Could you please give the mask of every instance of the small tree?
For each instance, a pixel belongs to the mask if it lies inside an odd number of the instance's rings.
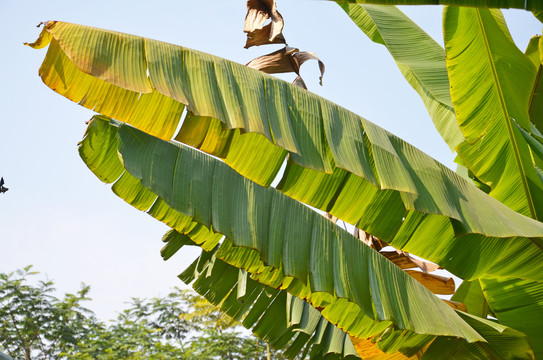
[[[36,287],[28,283],[29,277],[39,274],[32,270],[32,266],[28,266],[21,270],[7,274],[0,274],[0,338],[0,343],[13,358],[35,359],[57,359],[61,353],[73,351],[81,340],[86,338],[95,331],[96,322],[91,311],[81,306],[81,302],[90,300],[87,296],[90,288],[85,285],[75,294],[67,294],[60,300],[51,294],[54,292],[53,281],[38,281]]]
[[[29,267],[7,274],[0,274],[0,347],[15,359],[72,359],[76,360],[157,359],[259,359],[266,356],[266,344],[243,331],[240,323],[221,313],[220,308],[211,304],[194,292],[175,288],[167,296],[148,299],[132,298],[127,308],[120,312],[116,319],[107,324],[98,320],[92,311],[81,307],[82,302],[91,300],[87,296],[91,288],[84,285],[76,295],[66,294],[62,300],[54,296],[53,281],[38,281],[34,286],[30,277],[38,274]],[[274,352],[274,359],[282,359],[280,353]]]

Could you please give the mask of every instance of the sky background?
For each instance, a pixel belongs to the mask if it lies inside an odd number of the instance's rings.
[[[166,295],[172,287],[184,285],[176,277],[198,252],[177,254],[165,263],[160,256],[161,239],[169,227],[133,208],[117,197],[89,171],[79,157],[77,146],[93,113],[55,93],[42,83],[37,72],[47,50],[34,50],[22,44],[36,39],[41,29],[35,27],[41,21],[56,20],[76,23],[139,35],[192,48],[245,64],[253,58],[277,50],[277,45],[244,49],[245,35],[242,31],[246,8],[245,0],[173,1],[110,1],[96,0],[89,2],[61,1],[16,1],[0,0],[0,28],[3,38],[0,54],[1,82],[0,111],[0,173],[10,191],[0,195],[0,272],[10,272],[31,264],[39,271],[55,281],[59,294],[78,291],[82,282],[91,286],[92,303],[86,304],[103,320],[112,319],[131,297],[152,297]],[[328,1],[310,0],[276,0],[285,21],[284,34],[290,46],[316,53],[327,65],[322,87],[318,85],[318,68],[316,62],[309,62],[302,67],[302,75],[310,90],[362,116],[404,139],[452,169],[454,157],[435,130],[419,97],[405,81],[385,48],[370,41],[350,20],[339,6]],[[516,43],[523,52],[531,36],[542,32],[542,25],[531,13],[510,9],[505,15]],[[441,7],[401,7],[405,12],[442,45]]]

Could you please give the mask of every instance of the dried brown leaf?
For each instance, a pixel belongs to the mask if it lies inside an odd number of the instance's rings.
[[[247,66],[262,71],[269,74],[293,72],[299,75],[299,68],[295,60],[291,55],[299,50],[288,46],[281,49],[265,55],[256,58],[245,65]]]
[[[410,257],[411,261],[417,265],[424,273],[429,273],[441,268],[439,265],[429,262],[420,260],[413,257],[406,253],[406,255]]]
[[[307,87],[305,83],[299,74],[292,83],[293,84],[297,86],[301,87],[307,90]]]
[[[414,270],[406,270],[407,273],[419,282],[433,293],[443,295],[449,295],[453,294],[455,290],[455,286],[454,279],[433,274],[430,274]]]
[[[276,8],[275,0],[247,0],[247,13],[244,26],[244,32],[248,33],[248,38],[246,48],[251,46],[275,43],[277,37],[282,36],[282,31],[284,24],[283,18]],[[269,25],[269,30],[264,30],[265,26],[264,25],[268,19],[272,19]],[[253,38],[249,46],[249,37]],[[284,44],[284,37],[282,41]],[[259,38],[261,42],[258,41]]]
[[[400,252],[394,251],[383,251],[379,252],[389,260],[402,269],[405,269],[414,268],[418,266],[413,262],[411,257]]]
[[[453,308],[462,311],[467,312],[467,308],[465,304],[463,303],[458,302],[449,300],[442,299],[444,302]]]

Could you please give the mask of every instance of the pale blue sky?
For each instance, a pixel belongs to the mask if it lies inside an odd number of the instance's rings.
[[[135,34],[189,47],[242,63],[275,49],[271,47],[244,49],[245,36],[242,31],[246,8],[244,0],[176,1],[111,1],[95,0],[91,2],[57,1],[16,1],[0,0],[0,27],[3,37],[0,63],[2,84],[0,100],[0,173],[10,190],[0,197],[0,272],[11,271],[30,264],[56,281],[59,291],[76,291],[82,281],[91,285],[92,308],[103,321],[114,316],[132,296],[149,297],[166,294],[171,287],[182,284],[175,276],[188,264],[188,259],[177,255],[165,263],[160,257],[161,237],[168,229],[165,225],[134,209],[118,198],[88,170],[78,156],[77,145],[93,113],[56,94],[42,83],[37,73],[46,51],[27,48],[22,43],[35,40],[40,30],[35,27],[40,21],[55,20],[71,22]],[[351,22],[338,6],[328,1],[304,0],[278,0],[278,8],[285,20],[284,33],[290,45],[316,53],[327,64],[322,88],[318,86],[317,64],[307,63],[301,71],[309,89],[369,119],[420,148],[449,167],[453,166],[453,157],[435,130],[419,97],[404,80],[385,48],[370,41]],[[524,50],[530,37],[541,32],[542,26],[529,12],[507,11],[506,16],[517,45]],[[440,7],[402,7],[406,12],[438,41],[442,44]]]

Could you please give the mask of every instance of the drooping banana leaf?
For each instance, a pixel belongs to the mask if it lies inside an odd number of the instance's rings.
[[[190,185],[177,188],[184,191],[193,204],[200,204],[193,208],[192,217],[212,219],[214,230],[221,231],[221,227],[226,227],[232,238],[242,240],[242,236],[249,236],[246,240],[235,244],[246,248],[231,247],[228,242],[224,242],[217,255],[226,261],[257,275],[256,280],[275,287],[282,286],[292,293],[322,307],[324,316],[341,327],[350,334],[367,337],[384,332],[389,337],[381,336],[382,347],[392,351],[408,346],[411,351],[419,349],[431,339],[424,336],[421,342],[421,336],[411,332],[386,330],[393,324],[387,321],[375,322],[353,303],[345,300],[345,296],[353,296],[365,302],[361,296],[360,289],[353,288],[347,284],[364,283],[363,278],[367,276],[362,269],[358,271],[348,270],[354,265],[349,265],[348,254],[356,254],[358,248],[376,253],[377,258],[371,256],[371,262],[391,264],[388,269],[382,269],[376,274],[378,267],[370,266],[375,276],[370,276],[370,284],[387,287],[388,291],[399,291],[401,287],[390,287],[392,283],[386,281],[386,272],[390,270],[393,272],[400,271],[402,275],[396,274],[398,279],[407,275],[376,252],[349,235],[342,242],[324,244],[316,246],[319,242],[334,241],[328,236],[318,236],[321,230],[332,226],[332,238],[335,232],[345,233],[327,220],[303,206],[298,206],[307,216],[300,218],[294,210],[285,210],[281,204],[295,203],[272,189],[261,188],[254,184],[254,188],[261,190],[248,193],[244,191],[236,191],[236,178],[246,186],[250,183],[216,160],[204,157],[203,155],[170,143],[165,143],[127,126],[122,126],[118,139],[122,158],[126,167],[130,170],[132,161],[152,162],[151,168],[140,168],[134,172],[157,181],[162,185],[143,183],[166,199],[174,197],[177,203],[182,198],[177,190],[172,195],[165,196],[157,190],[171,191],[174,183],[172,178],[163,174],[158,178],[156,172],[167,155],[173,151],[192,153],[194,157],[187,166],[188,172],[183,175],[171,175],[178,181],[188,177],[195,177]],[[80,150],[89,167],[96,173],[118,173],[123,166],[119,160],[116,165],[105,156],[115,147],[106,145],[115,143],[116,128],[109,125],[103,120],[96,118],[91,123],[86,137],[83,141]],[[265,228],[264,203],[258,195],[267,192],[275,193],[282,201],[276,201],[271,208],[275,226],[269,226],[269,241],[253,241],[263,238],[250,235],[256,231]],[[374,308],[381,314],[394,313],[396,306],[390,296],[373,290],[372,296],[378,298],[381,305],[376,307],[375,303],[365,309]],[[243,204],[246,201],[253,201],[259,204],[256,213],[250,212],[238,219],[239,212],[232,210],[213,213],[218,204],[226,204],[245,210],[252,206]],[[313,246],[290,241],[289,237],[296,236],[299,241],[301,228],[305,228],[312,221],[301,220],[313,217],[306,214],[313,214],[314,219],[310,228],[317,228],[309,241]],[[197,190],[205,179],[212,182],[215,189],[219,186],[219,179],[226,181],[229,193],[218,196],[216,191],[205,194]],[[278,257],[272,253],[274,249],[283,255],[278,268],[271,272],[272,267],[264,265],[260,257],[270,260]],[[437,312],[439,322],[443,327],[443,318],[451,309],[431,295],[439,303],[439,307],[445,306],[446,310],[442,309]],[[191,173],[192,169],[212,168],[215,161],[216,163],[213,177],[202,176],[201,170]],[[152,152],[146,146],[147,139],[161,155],[153,162],[151,158]],[[422,302],[425,321],[429,321],[427,311],[434,300],[427,299]],[[416,293],[409,291],[408,303],[411,312],[417,307],[412,302]],[[195,193],[207,198],[211,203],[206,205],[200,201],[195,202]],[[175,155],[179,161],[175,168],[175,173],[180,174],[184,167],[180,164],[181,156]],[[307,280],[307,285],[297,277],[287,276],[294,273],[307,274],[300,277]],[[346,239],[353,239],[355,248],[346,249]],[[284,237],[283,244],[271,238],[274,234]],[[363,263],[361,256],[353,255],[357,257],[355,268]],[[313,255],[303,255],[303,248],[310,248]],[[280,216],[287,217],[283,224],[277,221]],[[321,278],[318,274],[324,272],[334,272]],[[198,158],[204,162],[198,166],[194,160]],[[308,259],[306,265],[295,259]],[[236,201],[225,199],[224,197],[235,196]],[[329,292],[318,292],[318,289],[328,289]],[[303,270],[304,266],[310,266],[309,272]],[[387,310],[377,310],[383,306],[387,307]],[[208,243],[201,237],[199,242]],[[230,214],[237,214],[236,218],[232,218]],[[104,129],[105,125],[109,126],[109,131]],[[114,153],[112,159],[119,159]],[[210,212],[213,214],[206,216],[202,215]],[[338,267],[333,265],[339,260]],[[101,144],[96,140],[102,138]],[[343,269],[348,272],[342,275]],[[276,229],[284,229],[278,233]],[[216,245],[216,240],[210,240]],[[94,163],[91,159],[98,159]],[[244,194],[253,196],[239,196]],[[338,298],[329,294],[336,294]],[[250,249],[258,249],[258,252]],[[112,171],[115,166],[117,170]],[[143,156],[142,152],[148,155]]]
[[[543,219],[543,183],[531,159],[529,147],[517,125],[531,134],[531,126],[529,108],[532,90],[537,71],[530,59],[517,48],[508,31],[503,16],[499,10],[449,7],[444,9],[444,31],[451,95],[459,124],[466,140],[457,147],[458,153],[464,163],[475,175],[479,179],[491,187],[491,195],[517,212],[539,220]]]
[[[250,329],[258,336],[275,348],[284,349],[284,355],[288,358],[293,358],[303,351],[311,355],[310,359],[314,360],[331,358],[342,359],[354,359],[359,358],[348,336],[321,316],[319,312],[304,301],[285,292],[261,284],[249,278],[245,272],[222,261],[215,257],[208,258],[208,254],[203,252],[201,257],[197,258],[179,277],[188,285],[194,281],[193,288],[213,304],[220,306],[221,310]],[[174,231],[170,231],[166,236],[168,246],[171,241],[182,242],[186,245],[194,245],[191,239]]]
[[[93,133],[97,136],[102,136],[108,130],[95,128],[97,131],[89,131],[86,138],[82,144],[82,148],[93,148],[99,153],[102,151],[108,152],[106,146],[100,146],[100,143],[94,141],[93,146],[89,143],[93,137]],[[180,245],[173,245],[174,243],[179,244],[179,240],[184,240],[178,236],[169,236],[169,235],[165,237],[165,241],[167,241],[167,244],[164,249],[163,252],[164,257],[167,258],[171,256],[176,250],[172,251],[171,249],[174,248],[179,249]],[[95,120],[91,124],[91,130],[95,127],[92,126],[102,126],[98,124],[106,125],[105,123],[100,121]],[[212,284],[224,284],[224,279],[219,280],[215,279],[210,279]],[[234,256],[231,250],[225,252],[230,254],[229,258],[231,261]],[[205,267],[200,267],[198,272],[205,272]],[[247,259],[247,255],[246,257],[244,253],[240,258]],[[199,263],[207,264],[207,262],[199,260]],[[98,156],[93,158],[98,158],[105,159],[105,156],[100,157]],[[110,164],[111,162],[104,161],[105,164]],[[222,270],[217,273],[222,274],[223,272]],[[89,154],[88,150],[85,154]],[[190,282],[190,277],[189,280],[185,279]],[[243,291],[247,293],[247,290]],[[499,340],[503,342],[503,339]],[[521,342],[521,339],[517,340]],[[116,128],[111,128],[114,130]],[[212,240],[212,242],[217,243]],[[523,340],[525,344],[525,340]]]
[[[449,84],[445,59],[445,50],[416,24],[397,8],[392,6],[370,5],[365,5],[338,0],[337,2],[352,20],[372,41],[385,46],[393,57],[403,75],[409,83],[421,97],[436,128],[450,148],[454,152],[457,145],[464,140],[463,136],[458,126],[449,92]]]
[[[528,10],[532,11],[537,10],[543,10],[543,4],[538,0],[341,0],[342,2],[349,3],[369,4],[392,5],[445,5],[470,7],[489,8],[512,8]]]
[[[526,338],[522,333],[480,318],[459,312],[457,313],[472,325],[484,337],[487,342],[468,343],[462,340],[454,339],[454,350],[446,357],[452,359],[465,359],[465,354],[471,354],[475,358],[495,358],[506,359],[521,358],[532,359],[533,355]],[[206,272],[204,267],[198,268],[197,264],[204,262],[213,266],[218,260],[206,262],[197,258],[190,271],[179,276],[188,283],[198,276],[197,284],[202,278],[206,279],[195,287],[198,292],[216,303],[229,299],[220,305],[229,315],[240,317],[245,314],[239,310],[248,311],[249,306],[244,297],[254,292],[247,287],[248,281],[252,286],[268,288],[250,279],[242,280],[244,276],[236,276],[236,274],[244,274],[236,268],[229,267],[234,274],[227,276],[222,263],[220,269]],[[318,322],[322,321],[319,312],[300,299],[287,295],[289,304],[286,315],[279,316],[278,319],[287,318],[289,326],[303,325],[299,329],[308,335],[319,328]],[[395,354],[383,353],[380,346],[390,346],[391,340],[386,344],[381,341],[375,344],[369,340],[354,339],[358,351],[362,358],[381,359],[414,359],[418,358],[409,347],[409,339],[402,338],[403,345],[396,345],[399,349]],[[435,356],[426,356],[425,358],[443,359],[442,339],[451,340],[449,337],[434,339],[428,349],[422,349],[426,351],[435,352]],[[244,249],[228,247],[228,254],[238,251],[245,253]],[[337,352],[343,349],[344,339],[338,334],[340,338]],[[395,332],[396,337],[390,335],[397,343],[399,333]],[[278,333],[273,338],[278,339],[282,338]],[[292,355],[299,352],[292,348],[288,351],[293,350]],[[373,338],[386,336],[386,332]],[[214,256],[220,258],[220,251]],[[224,281],[227,277],[231,281]],[[217,297],[217,293],[223,294]],[[311,316],[313,320],[306,318]],[[203,253],[204,258],[208,256]],[[281,311],[285,307],[280,307]],[[327,340],[326,344],[331,344]],[[445,349],[449,349],[448,344]]]
[[[423,212],[431,219],[436,214],[448,234],[482,233],[488,236],[507,237],[518,235],[531,237],[537,244],[543,225],[520,217],[487,197],[434,160],[368,121],[306,91],[277,79],[228,61],[187,49],[147,39],[60,22],[49,22],[34,47],[43,47],[52,42],[40,73],[45,83],[61,94],[101,113],[132,124],[142,130],[168,140],[173,136],[183,104],[177,101],[186,102],[190,112],[177,138],[192,138],[200,148],[204,144],[210,148],[222,142],[228,149],[225,161],[248,178],[264,185],[269,184],[276,174],[267,169],[278,169],[288,149],[292,160],[317,179],[321,177],[332,180],[310,189],[302,182],[294,181],[288,168],[285,178],[290,187],[286,193],[296,199],[307,198],[307,203],[321,209],[328,209],[338,217],[371,230],[391,243],[405,216],[412,211]],[[418,238],[404,239],[400,241],[414,253],[438,263],[446,258],[457,259],[441,251],[425,251],[425,256],[412,250],[428,247],[426,241],[417,245]],[[372,207],[392,209],[385,220],[372,223],[367,199],[373,202]],[[141,60],[147,66],[149,75],[131,74],[141,70]],[[325,195],[317,200],[305,196],[309,191]],[[477,272],[471,267],[465,276],[474,276]],[[516,240],[517,246],[527,246],[523,240]],[[329,175],[308,169],[335,172]],[[345,206],[344,199],[349,199],[350,205]],[[208,132],[202,135],[199,126]],[[151,84],[154,89],[145,94]],[[191,134],[198,134],[198,142]],[[120,86],[131,86],[130,91]],[[458,199],[471,199],[467,203]]]

